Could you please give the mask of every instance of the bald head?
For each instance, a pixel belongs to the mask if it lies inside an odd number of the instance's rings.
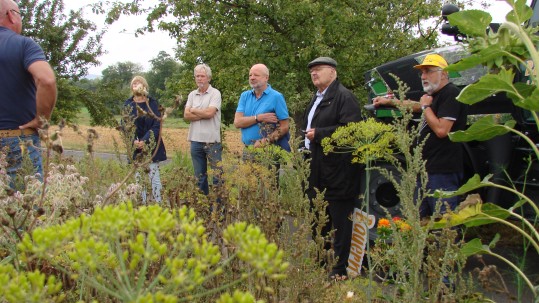
[[[260,92],[264,91],[267,87],[267,83],[269,79],[269,69],[263,64],[256,64],[251,67],[249,75],[249,81],[250,85],[255,91]]]
[[[269,77],[269,70],[266,65],[262,64],[256,64],[251,67],[251,71],[256,71],[264,75]]]
[[[19,34],[21,33],[22,29],[22,17],[18,5],[15,1],[11,0],[0,0],[0,26],[8,28]]]

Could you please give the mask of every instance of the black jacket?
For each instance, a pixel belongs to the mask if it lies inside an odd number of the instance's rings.
[[[360,183],[361,169],[360,165],[351,163],[351,153],[331,153],[325,156],[321,143],[322,139],[326,137],[330,137],[335,130],[340,126],[344,126],[351,122],[358,122],[362,119],[361,112],[357,98],[336,79],[327,89],[322,100],[315,111],[310,127],[315,129],[315,138],[310,143],[310,152],[311,158],[308,195],[312,198],[316,194],[313,188],[317,188],[321,191],[326,190],[325,199],[330,202],[353,199],[358,197],[360,189]],[[307,125],[308,115],[316,99],[315,95],[304,113],[303,124],[304,130]]]

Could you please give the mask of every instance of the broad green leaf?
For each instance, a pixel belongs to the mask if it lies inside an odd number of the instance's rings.
[[[484,203],[481,208],[481,211],[485,214],[489,216],[504,220],[510,217],[511,215],[510,211],[492,203]]]
[[[450,71],[461,71],[466,70],[485,63],[489,61],[494,60],[503,56],[506,56],[508,53],[502,49],[499,45],[495,44],[496,45],[491,45],[483,49],[479,52],[468,57],[464,58],[457,62],[448,66],[445,70]]]
[[[448,16],[448,20],[452,26],[457,26],[460,31],[465,34],[471,36],[485,36],[487,28],[492,21],[492,17],[487,13],[483,11],[479,10],[467,10],[454,13]]]
[[[513,82],[515,74],[511,69],[508,70],[501,68],[498,74],[488,74],[480,78],[478,82],[467,86],[463,89],[457,98],[461,102],[471,105],[481,101],[494,94],[500,92],[506,92],[509,94],[518,94],[517,90],[514,86]]]
[[[492,173],[486,176],[481,181],[479,174],[475,174],[475,175],[471,177],[468,181],[457,190],[455,191],[448,191],[436,190],[432,195],[433,197],[438,198],[449,198],[455,196],[462,195],[486,186],[491,186],[493,183],[489,181],[492,177]]]
[[[539,111],[539,91],[536,87],[522,83],[516,83],[520,85],[514,87],[516,88],[521,88],[518,91],[521,97],[524,97],[524,99],[520,99],[517,101],[514,100],[520,97],[518,95],[510,94],[509,95],[512,99],[515,105],[528,110],[533,111]],[[532,90],[531,94],[527,95],[530,91]]]
[[[521,207],[528,202],[524,199],[521,199],[515,203],[511,208],[508,209],[511,211],[512,211]]]
[[[469,205],[460,210],[456,212],[448,213],[444,214],[443,217],[432,225],[432,229],[437,229],[447,227],[452,227],[461,225],[465,224],[470,221],[482,216],[481,209],[481,202]]]
[[[526,5],[526,0],[518,0],[514,3],[513,10],[509,12],[506,16],[506,20],[510,22],[512,22],[516,24],[523,24],[523,22],[529,19],[530,19],[533,14],[533,12],[531,8]]]
[[[503,125],[498,123],[494,116],[490,115],[483,117],[474,123],[466,130],[454,132],[449,134],[450,140],[454,142],[484,141],[491,139],[497,136],[505,134],[509,132],[513,129],[516,124],[515,120],[509,120]]]
[[[469,257],[478,254],[488,253],[490,251],[488,247],[482,244],[480,238],[476,238],[468,242],[463,245],[460,251],[465,257]]]

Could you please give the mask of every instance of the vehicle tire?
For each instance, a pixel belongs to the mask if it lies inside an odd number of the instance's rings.
[[[368,190],[369,197],[368,198],[369,214],[375,216],[375,226],[369,230],[369,239],[372,241],[377,238],[376,226],[380,218],[388,217],[388,213],[392,217],[401,215],[400,206],[400,201],[395,188],[391,182],[377,169],[371,169]],[[389,170],[399,183],[400,181],[400,174],[394,166],[385,162],[373,164],[373,167]],[[367,207],[364,203],[366,195],[367,184],[366,174],[364,174],[360,184],[361,191],[364,195],[363,204],[363,210],[367,212]]]

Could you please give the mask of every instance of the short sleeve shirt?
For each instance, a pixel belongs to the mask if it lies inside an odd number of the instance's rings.
[[[30,38],[22,36],[4,27],[0,27],[0,97],[0,129],[18,129],[19,126],[33,120],[36,114],[36,88],[33,77],[28,71],[29,66],[36,61],[46,61],[45,54],[39,45]]]
[[[419,137],[423,140],[429,134],[423,150],[423,156],[426,161],[426,169],[428,173],[450,173],[463,171],[463,148],[461,144],[456,142],[452,142],[448,137],[442,138],[438,138],[424,120]],[[455,100],[461,90],[453,84],[449,83],[433,95],[433,101],[431,107],[438,118],[443,118],[449,120],[454,121],[451,132],[465,129],[467,116],[467,105]]]
[[[265,113],[275,113],[279,121],[288,119],[289,115],[284,96],[279,91],[274,90],[269,83],[267,89],[262,93],[261,97],[257,99],[254,90],[250,90],[246,91],[241,94],[236,112],[240,112],[244,114],[244,116],[253,116]],[[269,125],[268,129],[260,129],[260,123],[256,123],[248,127],[241,129],[242,141],[245,145],[252,145],[255,141],[264,137],[272,131],[271,128],[275,129],[276,125]]]
[[[214,143],[221,142],[221,133],[220,129],[221,121],[221,106],[222,100],[220,91],[214,88],[210,85],[205,93],[200,93],[198,89],[193,91],[189,94],[186,106],[199,109],[205,109],[209,107],[213,107],[217,109],[216,114],[210,119],[203,119],[196,121],[192,121],[189,128],[188,141],[191,141],[207,143]]]

